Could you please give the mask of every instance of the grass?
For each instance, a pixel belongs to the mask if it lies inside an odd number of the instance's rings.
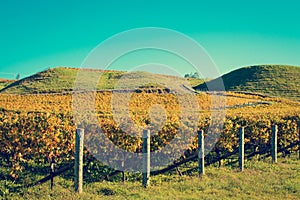
[[[226,74],[221,77],[224,83],[225,89],[228,91],[243,91],[260,93],[269,95],[274,96],[287,97],[294,100],[300,100],[300,78],[299,80],[300,72],[300,67],[289,66],[279,65],[264,65],[260,66],[243,67]],[[206,88],[206,84],[200,84],[195,88],[202,90]],[[214,83],[213,79],[210,83]]]
[[[4,88],[10,84],[14,82],[14,80],[1,79],[0,77],[0,90]]]
[[[99,199],[260,199],[300,199],[300,162],[295,155],[291,158],[279,158],[278,164],[272,164],[270,160],[260,161],[245,161],[245,172],[239,172],[234,166],[227,166],[219,168],[213,167],[206,168],[206,175],[199,178],[195,172],[189,176],[180,176],[176,174],[162,175],[151,177],[151,185],[147,188],[143,188],[139,179],[135,181],[130,180],[123,183],[118,181],[85,183],[83,187],[83,193],[79,195],[73,192],[73,182],[69,179],[65,179],[61,177],[55,177],[56,184],[52,193],[49,188],[49,182],[42,185],[36,186],[28,189],[22,188],[15,192],[12,191],[19,186],[7,180],[0,180],[0,191],[3,199]]]
[[[201,84],[206,83],[204,82],[208,80],[201,79],[191,78],[187,78],[187,80],[190,84],[193,88],[194,87]]]
[[[224,75],[221,77],[224,82],[225,89],[228,91],[243,91],[266,94],[272,96],[287,97],[293,100],[300,100],[300,81],[299,77],[300,71],[300,67],[287,66],[281,65],[264,65],[260,66],[254,66],[241,68]],[[9,85],[7,82],[3,83],[0,82],[0,87],[2,93],[24,94],[25,93],[59,93],[73,90],[75,81],[79,70],[74,68],[57,67],[59,68],[52,68],[15,82]],[[90,87],[86,84],[86,80],[94,80],[99,82],[92,83],[91,85],[95,85],[98,90],[106,90],[114,89],[120,80],[125,77],[126,72],[120,71],[111,71],[85,70],[80,72],[82,76],[81,80],[77,79],[80,86],[84,86],[85,89]],[[152,84],[157,84],[150,81],[153,80],[153,74],[145,72],[135,72],[137,73],[126,76],[125,82],[122,82],[119,86],[126,86],[130,87],[134,83],[142,78]],[[186,79],[191,86],[197,89],[202,90],[206,88],[206,85],[202,79],[197,79],[190,78]],[[163,75],[155,75],[159,78],[170,78],[171,82],[172,83],[185,80],[182,78]],[[210,82],[213,83],[214,79]]]
[[[52,68],[38,73],[34,75],[20,80],[10,84],[2,85],[0,81],[0,87],[1,93],[16,94],[41,93],[53,93],[68,92],[73,90],[75,81],[80,88],[86,89],[88,88],[102,90],[109,90],[118,88],[121,89],[125,86],[131,89],[138,89],[139,88],[132,87],[136,82],[141,80],[145,81],[145,84],[149,86],[149,84],[154,86],[158,83],[153,82],[154,78],[159,79],[165,79],[172,80],[172,83],[178,81],[182,82],[186,79],[178,77],[163,75],[155,75],[150,73],[144,72],[136,72],[129,74],[123,71],[111,71],[107,70],[105,71],[88,69],[79,71],[79,69],[73,68],[57,67],[59,68]],[[196,79],[190,78],[186,81],[193,86],[198,85],[204,81],[200,79]]]

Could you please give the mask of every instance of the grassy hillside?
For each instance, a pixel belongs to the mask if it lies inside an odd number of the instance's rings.
[[[53,93],[66,91],[70,91],[73,89],[76,78],[79,69],[59,67],[58,68],[54,68],[41,72],[29,77],[22,79],[11,84],[1,90],[2,93],[11,93],[15,94],[32,93]],[[115,81],[115,77],[125,72],[106,71],[102,73],[102,78],[99,83],[99,89],[110,89]],[[95,76],[95,70],[87,70],[87,78],[91,78]],[[100,73],[100,71],[96,72]]]
[[[243,91],[259,93],[274,96],[286,97],[295,100],[300,100],[300,67],[285,66],[277,65],[266,65],[262,66],[255,66],[240,68],[222,76],[226,91]],[[50,69],[12,83],[6,81],[0,82],[1,93],[17,94],[36,93],[56,93],[72,91],[74,87],[74,83],[79,70],[74,68],[66,68],[61,67]],[[127,81],[122,85],[129,86],[135,83],[137,77],[142,78],[148,82],[142,89],[152,90],[161,87],[154,82],[154,77],[168,78],[171,80],[170,85],[176,82],[187,80],[191,86],[199,90],[206,90],[206,85],[202,79],[185,79],[178,77],[151,74],[146,72],[135,72],[135,74],[131,74],[127,77]],[[119,80],[126,74],[126,72],[120,71],[85,70],[81,85],[83,85],[86,79],[90,80],[97,79],[96,77],[101,73],[101,77],[98,83],[97,90],[114,89]],[[213,83],[217,80],[213,80],[209,83]],[[181,85],[185,85],[183,81]]]
[[[14,82],[14,80],[1,79],[0,77],[0,90],[6,87],[10,84]]]
[[[278,96],[285,97],[293,99],[298,100],[300,99],[300,67],[289,66],[275,65],[265,65],[261,66],[255,66],[240,68],[222,76],[221,78],[223,79],[225,88],[228,91],[242,91],[255,92],[269,95],[274,96]],[[195,89],[200,90],[206,90],[206,84],[201,84],[195,87]],[[217,80],[212,80],[212,84]]]
[[[4,85],[7,87],[1,89],[1,93],[17,94],[36,93],[57,93],[61,92],[72,91],[74,87],[74,83],[80,69],[59,67],[58,68],[54,68],[41,72],[29,77],[20,80],[13,83],[9,85]],[[121,77],[127,73],[123,71],[109,71],[93,70],[89,69],[80,72],[84,78],[78,82],[82,81],[82,85],[84,85],[86,80],[96,80],[101,72],[101,77],[98,83],[97,90],[114,89]],[[159,78],[168,78],[174,82],[180,81],[184,81],[185,79],[179,77],[162,75],[157,75],[145,72],[135,72],[127,76],[126,75],[127,81],[122,85],[128,86],[132,85],[137,78],[141,78],[144,80],[149,81],[145,88],[155,88],[159,87],[155,82],[151,83],[154,77]],[[192,87],[204,82],[199,79],[187,79],[187,80],[191,85]]]

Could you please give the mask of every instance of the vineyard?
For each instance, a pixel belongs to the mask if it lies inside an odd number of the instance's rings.
[[[10,1],[0,0],[0,184],[0,200],[196,200],[200,199],[209,200],[300,200],[300,25],[300,0],[288,1],[140,1]]]
[[[49,94],[40,94],[18,95],[0,94],[1,120],[0,150],[1,161],[11,168],[10,177],[16,181],[20,181],[18,177],[35,163],[47,163],[53,158],[62,163],[68,163],[74,159],[75,131],[77,127],[74,121],[72,111],[72,94],[55,95]],[[300,108],[298,102],[275,98],[266,98],[252,95],[229,92],[226,95],[226,115],[223,128],[219,139],[207,158],[220,157],[236,150],[238,143],[238,130],[239,126],[245,126],[245,145],[248,152],[259,152],[270,146],[271,125],[276,124],[279,128],[278,143],[280,148],[296,143],[299,139],[297,132],[297,123],[300,119]],[[133,93],[130,103],[130,117],[142,130],[151,120],[149,114],[152,105],[160,105],[165,109],[166,117],[166,122],[158,133],[154,133],[155,129],[151,130],[151,152],[161,149],[176,137],[180,121],[180,107],[175,95],[171,93],[167,94],[149,93]],[[112,92],[95,92],[95,109],[100,127],[104,132],[107,138],[119,147],[131,152],[141,152],[142,137],[133,136],[125,132],[114,119],[111,106]],[[196,95],[201,114],[198,119],[197,128],[207,130],[211,122],[211,95],[207,93],[200,93]],[[188,158],[196,152],[197,146],[197,132],[194,138],[182,153],[178,161]],[[84,126],[87,138],[92,137],[97,127],[87,122]],[[85,152],[85,157],[91,160],[94,155],[106,149],[95,148]],[[286,154],[295,150],[299,147],[295,146],[287,150]],[[182,148],[178,143],[178,149]],[[128,123],[124,120],[123,125]],[[123,159],[117,157],[113,159]]]
[[[76,153],[76,133],[79,129],[84,131],[83,176],[85,186],[111,181],[111,183],[128,180],[135,184],[141,182],[141,172],[144,143],[142,133],[146,128],[150,132],[151,169],[151,180],[157,181],[166,180],[172,181],[172,177],[178,174],[180,180],[186,176],[191,177],[196,173],[199,148],[198,134],[200,130],[204,131],[205,145],[205,166],[236,167],[239,149],[239,129],[244,126],[244,144],[246,160],[268,160],[272,148],[272,125],[278,125],[277,141],[278,155],[283,158],[293,156],[299,151],[299,139],[300,103],[293,98],[284,98],[267,94],[256,93],[252,90],[246,91],[232,91],[222,92],[196,91],[191,88],[204,82],[200,79],[189,79],[139,72],[127,75],[128,80],[120,83],[118,79],[126,72],[110,71],[101,71],[102,77],[94,90],[84,91],[73,90],[77,69],[61,68],[54,68],[3,86],[0,95],[0,178],[0,195],[6,198],[11,190],[15,194],[42,187],[50,180],[53,190],[54,178],[60,180],[62,187],[68,187],[70,179],[76,184],[74,172],[77,168],[74,164],[78,157]],[[254,78],[266,70],[275,78],[273,67],[258,67],[258,72],[253,74],[252,79],[246,80],[245,85],[253,86]],[[143,77],[147,83],[132,90],[134,77]],[[175,90],[152,81],[166,78]],[[239,82],[232,80],[236,73],[232,73],[227,80],[225,87]],[[98,71],[88,69],[84,75],[94,77]],[[115,195],[108,187],[99,193],[106,195]],[[296,88],[297,80],[289,84]],[[266,77],[269,85],[274,83]],[[35,192],[40,196],[44,192]],[[297,185],[294,190],[297,196]],[[240,86],[230,88],[236,90]],[[118,83],[120,87],[113,87]]]

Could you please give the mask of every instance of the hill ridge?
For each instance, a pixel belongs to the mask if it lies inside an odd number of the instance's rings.
[[[223,80],[226,91],[241,91],[254,92],[268,95],[273,96],[286,97],[295,100],[300,100],[300,67],[295,66],[277,65],[254,65],[240,68],[223,75],[220,77],[210,81],[207,83],[212,84],[222,79]],[[207,85],[204,83],[193,88],[199,90],[207,90]]]
[[[12,94],[45,93],[64,93],[73,91],[74,87],[75,80],[77,81],[76,85],[80,85],[82,80],[83,89],[92,86],[86,86],[86,79],[95,80],[95,81],[99,79],[98,84],[96,88],[92,87],[96,90],[101,90],[126,89],[119,83],[120,88],[114,88],[123,75],[127,74],[128,81],[124,84],[124,87],[129,86],[129,87],[135,85],[133,80],[137,78],[140,79],[144,79],[145,81],[151,83],[140,87],[138,91],[144,90],[149,92],[154,91],[168,91],[168,88],[162,87],[155,83],[155,79],[166,78],[174,81],[172,82],[183,81],[188,80],[181,77],[170,76],[170,75],[153,74],[149,72],[131,72],[129,73],[124,71],[110,70],[89,69],[85,69],[80,72],[80,79],[76,79],[80,68],[56,67],[58,68],[51,68],[28,77],[22,79],[12,83],[4,88],[0,90],[0,93]],[[188,82],[194,86],[204,81],[198,79],[189,79]],[[192,87],[186,84],[185,86],[186,90],[194,91]],[[99,73],[101,73],[100,80],[99,77]]]

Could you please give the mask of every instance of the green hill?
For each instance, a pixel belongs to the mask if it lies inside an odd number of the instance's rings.
[[[19,80],[8,85],[0,90],[1,93],[17,94],[38,93],[52,93],[69,92],[73,90],[75,81],[79,71],[79,69],[75,68],[71,68],[60,67],[56,68],[52,68],[23,79]],[[86,84],[86,80],[98,80],[99,73],[101,73],[101,77],[97,85],[97,90],[107,90],[116,89],[115,87],[118,82],[122,76],[126,74],[124,71],[102,70],[85,69],[80,71],[81,75],[81,80],[77,79],[77,83],[84,88],[90,88],[83,84]],[[157,89],[165,89],[155,83],[154,78],[169,78],[171,84],[182,81],[183,87],[193,90],[191,87],[186,86],[183,81],[185,81],[186,79],[178,77],[172,76],[153,74],[146,72],[134,72],[126,75],[126,81],[123,85],[126,87],[134,84],[137,78],[145,80],[148,83],[139,89],[150,91],[157,91]],[[203,82],[199,79],[188,79],[187,81],[192,85],[190,86],[195,86]],[[127,89],[122,87],[121,89]]]
[[[74,83],[79,69],[73,68],[58,67],[56,68],[52,68],[38,73],[15,82],[2,89],[1,93],[19,94],[34,93],[56,93],[72,91],[74,87]],[[117,78],[121,75],[125,73],[120,71],[108,71],[94,70],[90,69],[85,71],[85,78],[91,79],[97,75],[97,73],[101,73],[101,79],[99,80],[98,89],[111,89],[116,82]]]
[[[207,83],[213,85],[222,78],[224,83],[225,89],[227,91],[241,91],[252,92],[274,96],[284,97],[296,100],[300,100],[300,67],[291,66],[275,65],[263,65],[259,66],[255,66],[245,67],[238,69],[226,74],[219,78]],[[207,85],[204,83],[193,88],[199,90],[207,90]]]
[[[264,95],[285,97],[296,100],[300,100],[300,67],[276,65],[265,65],[261,66],[255,66],[240,68],[222,76],[225,88],[228,91],[238,91],[259,93]],[[0,80],[0,92],[3,93],[17,94],[36,93],[53,93],[68,92],[73,90],[75,81],[79,70],[80,69],[59,67],[57,68],[52,68],[23,79],[16,81]],[[123,85],[127,86],[133,84],[136,77],[141,77],[146,79],[149,83],[140,89],[152,90],[154,91],[161,86],[155,84],[150,82],[154,76],[164,78],[168,77],[175,82],[186,80],[197,90],[207,90],[207,87],[203,80],[197,79],[185,79],[178,77],[162,75],[156,75],[145,72],[136,72],[128,76],[127,75],[128,81]],[[97,77],[97,73],[101,73],[101,77],[98,83],[97,88],[98,90],[113,89],[120,79],[126,72],[122,71],[96,70],[88,69],[84,71],[84,76],[87,79],[93,79],[93,77]],[[221,78],[207,82],[211,84],[217,83]]]
[[[1,79],[0,77],[0,90],[6,87],[10,84],[14,82],[14,80]]]

